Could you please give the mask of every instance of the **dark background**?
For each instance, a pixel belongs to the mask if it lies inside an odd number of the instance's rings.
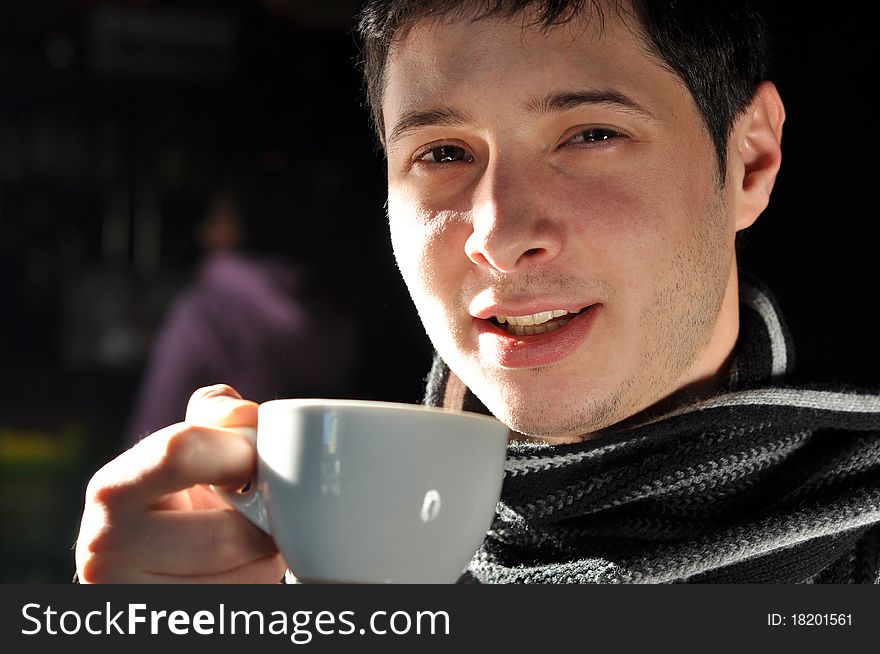
[[[363,337],[356,377],[340,396],[418,403],[431,352],[393,263],[384,216],[384,162],[376,150],[361,97],[352,27],[357,0],[157,1],[16,0],[0,3],[0,406],[0,581],[67,581],[73,570],[72,550],[86,482],[97,467],[117,453],[150,346],[167,304],[191,277],[198,256],[191,233],[218,178],[255,173],[291,191],[297,199],[283,245],[326,281],[326,291],[346,306]],[[801,373],[810,378],[878,387],[877,260],[873,208],[878,137],[869,96],[876,81],[877,47],[870,20],[853,9],[838,14],[804,15],[773,6],[767,12],[776,33],[776,80],[787,107],[783,167],[770,208],[751,229],[742,254],[743,265],[763,279],[778,295],[797,343]]]

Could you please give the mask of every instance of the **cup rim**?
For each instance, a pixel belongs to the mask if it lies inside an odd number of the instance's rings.
[[[351,399],[297,398],[280,398],[260,403],[258,408],[284,405],[302,408],[380,408],[447,415],[458,415],[503,425],[503,423],[495,417],[473,412],[454,409],[396,402]],[[505,424],[505,428],[509,429]]]

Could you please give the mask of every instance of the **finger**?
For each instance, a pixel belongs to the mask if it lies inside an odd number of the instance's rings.
[[[99,565],[91,565],[79,570],[79,581],[84,584],[124,584],[171,583],[188,584],[257,583],[279,583],[283,577],[287,567],[281,555],[275,554],[245,564],[237,568],[208,575],[172,575],[158,574],[118,565],[110,558],[102,560]]]
[[[119,537],[118,547],[125,550],[125,558],[133,566],[154,574],[179,575],[186,576],[216,574],[235,569],[253,561],[277,554],[275,543],[270,537],[231,508],[189,512],[167,511],[151,511],[127,527]],[[105,547],[112,551],[114,543],[106,542]]]
[[[227,584],[276,584],[280,583],[288,567],[279,553],[265,558],[250,562],[238,568],[213,575],[188,576],[152,575],[148,577],[150,582],[157,583]]]
[[[256,427],[257,419],[258,403],[242,399],[239,393],[233,388],[224,384],[219,384],[212,386],[201,388],[194,392],[188,403],[185,420],[187,423],[219,427]]]
[[[179,423],[152,434],[105,466],[92,478],[87,491],[87,501],[102,505],[112,512],[135,512],[161,502],[167,495],[200,484],[211,484],[238,488],[251,479],[256,463],[256,451],[250,440],[234,430]]]

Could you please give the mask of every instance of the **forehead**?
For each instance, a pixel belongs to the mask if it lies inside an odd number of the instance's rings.
[[[690,95],[678,76],[672,73],[647,47],[635,19],[606,8],[601,20],[595,16],[574,19],[562,25],[547,27],[534,25],[526,14],[509,17],[438,19],[422,19],[407,29],[390,50],[385,71],[385,90],[382,101],[386,132],[393,117],[428,106],[451,103],[487,107],[490,99],[539,98],[550,92],[575,88],[613,89],[652,105],[661,113],[680,111],[682,102],[691,104]]]

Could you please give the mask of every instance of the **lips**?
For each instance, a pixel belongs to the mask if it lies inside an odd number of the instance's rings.
[[[576,312],[569,312],[565,310],[551,310],[523,316],[495,316],[489,319],[494,324],[504,329],[507,333],[519,336],[531,335],[552,332],[566,325],[587,307]]]
[[[494,314],[474,319],[478,334],[478,341],[480,353],[486,362],[506,368],[526,368],[550,365],[568,357],[588,338],[602,309],[602,304],[594,303],[580,309],[566,309],[567,315],[554,317],[542,324],[556,323],[556,327],[529,334],[525,330],[529,325],[519,325],[511,326],[507,320],[502,324]],[[523,311],[517,314],[512,312],[504,315],[528,316],[529,312]]]

